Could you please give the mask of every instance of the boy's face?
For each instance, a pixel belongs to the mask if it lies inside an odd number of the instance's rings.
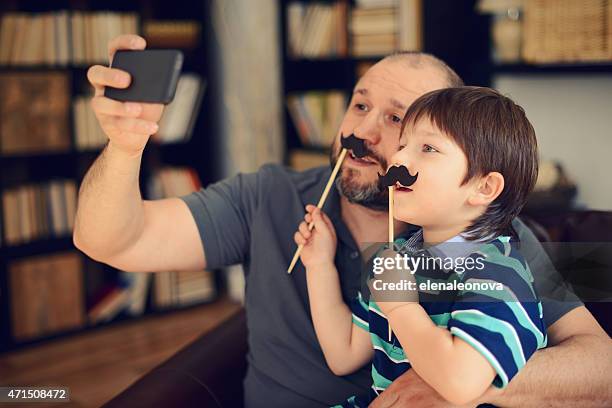
[[[418,173],[417,180],[407,189],[395,189],[394,198],[394,218],[437,231],[453,230],[459,227],[468,227],[473,211],[467,201],[474,190],[474,184],[471,180],[462,186],[461,184],[467,172],[467,158],[459,146],[448,136],[432,125],[428,119],[422,119],[414,125],[407,125],[400,139],[400,150],[391,157],[390,165],[402,165],[407,167],[411,175]]]

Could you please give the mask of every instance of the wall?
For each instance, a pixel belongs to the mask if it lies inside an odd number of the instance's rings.
[[[599,75],[583,76],[501,75],[494,79],[493,86],[525,108],[528,117],[535,128],[542,158],[547,159],[559,160],[564,166],[569,175],[575,180],[579,188],[577,203],[593,209],[612,210],[612,75]]]

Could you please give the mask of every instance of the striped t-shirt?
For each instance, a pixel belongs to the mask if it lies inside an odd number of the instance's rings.
[[[427,271],[416,269],[415,274],[417,285],[427,281],[444,283],[463,282],[465,287],[471,285],[470,290],[440,291],[431,290],[419,291],[419,303],[438,326],[446,329],[472,346],[487,359],[497,374],[493,382],[495,386],[504,388],[536,350],[546,346],[547,340],[541,304],[533,287],[533,278],[527,264],[509,237],[501,236],[486,243],[465,241],[460,245],[452,244],[448,241],[425,251],[415,249],[416,243],[422,241],[421,230],[407,240],[398,239],[395,243],[401,253],[407,253],[413,256],[443,257],[480,259],[481,268],[470,268],[459,273],[455,271],[428,267]],[[396,336],[389,328],[387,319],[374,300],[360,294],[350,305],[353,315],[353,323],[369,332],[375,353],[371,370],[373,383],[368,395],[351,397],[340,406],[346,407],[365,407],[396,379],[410,368],[410,364]],[[493,290],[483,288],[486,284],[474,289],[475,282],[502,283]]]

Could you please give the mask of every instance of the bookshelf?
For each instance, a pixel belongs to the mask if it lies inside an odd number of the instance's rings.
[[[340,91],[345,94],[347,103],[358,79],[367,68],[385,56],[396,50],[414,50],[432,53],[446,61],[470,84],[489,85],[491,75],[488,58],[489,41],[488,36],[488,16],[479,15],[474,11],[475,1],[429,0],[364,0],[313,1],[299,0],[281,0],[279,11],[282,43],[283,85],[285,101],[297,95],[313,91],[321,92]],[[299,14],[295,9],[301,9],[304,22],[298,25],[307,34],[309,12],[316,15],[315,6],[344,11],[345,15],[337,20],[343,22],[343,31],[335,27],[332,31],[346,43],[342,46],[333,48],[344,51],[305,55],[294,52],[300,42],[295,40],[297,30],[294,26]],[[286,151],[285,163],[295,165],[295,154],[300,156],[297,161],[304,163],[299,168],[315,163],[312,156],[319,154],[319,164],[327,164],[329,145],[312,146],[304,142],[304,137],[300,132],[299,120],[294,120],[295,115],[286,101],[285,116]],[[336,127],[330,137],[335,136]]]
[[[374,35],[383,38],[379,53],[368,49],[366,55],[361,52],[355,55],[355,38],[354,9],[369,4],[387,10],[392,4],[404,4],[404,20],[395,21],[411,21],[418,26],[418,40],[404,40],[403,44],[413,44],[415,47],[403,47],[402,42],[396,39],[396,48],[419,50],[433,54],[448,63],[464,80],[467,85],[491,86],[496,75],[581,75],[596,74],[606,75],[612,72],[612,60],[584,61],[561,61],[535,64],[524,60],[513,63],[503,63],[496,61],[493,55],[494,40],[491,31],[495,16],[479,12],[479,0],[430,0],[417,2],[397,0],[282,0],[279,15],[281,28],[284,98],[310,91],[342,91],[349,96],[360,75],[368,66],[391,52],[384,35]],[[302,31],[316,38],[316,31],[308,27],[309,10],[315,7],[337,8],[339,2],[346,15],[339,19],[344,25],[344,31],[333,29],[347,43],[340,48],[344,52],[294,52],[301,42],[295,40],[296,32]],[[286,164],[294,165],[293,152],[304,152],[309,157],[316,153],[320,155],[319,164],[326,164],[328,152],[325,146],[310,146],[304,143],[300,130],[289,108],[285,102]],[[383,13],[372,12],[374,22],[363,22],[363,11],[357,30],[373,33],[383,27],[392,25]],[[612,6],[608,5],[607,11],[598,9],[596,24],[606,12],[612,16]],[[540,44],[542,39],[530,33],[529,40]],[[295,28],[293,22],[301,15],[304,21]],[[600,45],[596,38],[591,38],[591,44]],[[417,10],[405,13],[409,6]],[[402,25],[393,23],[397,31]],[[537,18],[549,18],[540,13]],[[304,162],[310,164],[314,162],[308,159]],[[400,5],[397,13],[402,14]],[[311,49],[318,49],[310,43]]]
[[[0,226],[0,352],[120,322],[201,304],[216,299],[220,290],[219,274],[215,271],[159,274],[143,281],[137,277],[151,274],[128,274],[92,260],[73,247],[69,207],[75,204],[76,191],[85,174],[103,147],[90,118],[83,117],[92,89],[86,77],[88,67],[97,63],[105,65],[106,42],[118,32],[132,31],[144,36],[151,48],[180,48],[185,56],[183,73],[195,77],[184,87],[193,92],[195,82],[197,91],[180,98],[183,106],[168,125],[166,139],[152,138],[145,149],[142,162],[140,185],[144,199],[154,199],[166,195],[181,195],[215,180],[212,150],[216,114],[211,99],[211,85],[213,48],[210,44],[210,1],[169,3],[159,0],[129,2],[114,0],[69,0],[50,2],[8,0],[0,3],[0,40],[10,32],[21,37],[10,39],[11,44],[21,44],[18,50],[0,52],[0,78],[22,78],[23,86],[13,86],[20,93],[15,106],[5,103],[0,108],[0,116],[12,109],[26,113],[22,122],[12,124],[15,134],[22,130],[19,126],[31,125],[22,133],[45,134],[35,127],[36,120],[48,120],[48,131],[58,133],[60,142],[48,144],[49,138],[28,147],[20,137],[7,136],[11,126],[0,127]],[[103,301],[121,303],[110,316],[96,321],[89,313]],[[24,307],[30,304],[40,313],[46,306],[50,311],[39,326],[26,322],[35,312]],[[25,232],[24,225],[18,225],[28,214],[34,222],[23,239],[14,239],[15,231]],[[140,285],[138,305],[130,309],[134,302],[126,297],[126,291],[133,295],[134,285]],[[59,181],[72,185],[60,200],[57,195],[63,189],[49,186]],[[45,83],[63,94],[27,99],[44,93]],[[37,302],[22,298],[38,294],[50,297]],[[186,105],[192,112],[189,117],[180,116]],[[45,113],[51,103],[58,110],[52,114]],[[33,207],[26,215],[23,204],[29,204]],[[207,291],[193,289],[197,285],[206,286]],[[88,132],[93,135],[86,140],[81,137]],[[83,102],[79,107],[75,102],[80,98]]]
[[[355,85],[361,72],[385,55],[397,49],[420,49],[422,28],[420,24],[421,0],[375,1],[335,0],[326,1],[280,0],[279,15],[281,32],[283,97],[285,102],[284,124],[287,148],[285,162],[293,167],[300,169],[328,163],[330,141],[335,135]],[[399,21],[410,21],[412,24],[399,24]]]

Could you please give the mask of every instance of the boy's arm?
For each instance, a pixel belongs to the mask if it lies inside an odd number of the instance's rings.
[[[368,333],[352,323],[352,313],[343,301],[337,269],[334,264],[337,240],[332,222],[321,210],[312,205],[306,205],[307,212],[294,237],[296,244],[304,246],[300,258],[306,270],[309,301],[314,328],[328,365],[332,372],[337,375],[346,375],[361,367],[372,358],[373,352]],[[314,230],[308,227],[309,223],[314,223]]]
[[[337,270],[333,264],[307,268],[307,282],[311,313],[316,334],[328,365],[332,372],[337,375],[345,375],[355,371],[372,359],[373,351],[369,335],[366,331],[352,323],[352,314],[349,308],[342,300],[340,286]]]
[[[478,401],[479,404],[488,403],[498,406],[511,407],[540,406],[561,407],[573,406],[592,407],[610,406],[612,402],[612,392],[609,386],[612,369],[612,346],[609,338],[585,307],[579,307],[566,314],[548,329],[549,347],[536,351],[527,364],[504,390],[492,386]],[[396,379],[370,406],[370,408],[409,408],[417,405],[422,406],[451,407],[412,369]],[[470,408],[478,404],[471,403]]]
[[[473,347],[461,339],[452,335],[447,329],[437,327],[422,307],[417,303],[407,302],[385,312],[396,335],[412,367],[420,377],[449,402],[456,404],[463,404],[473,400],[483,394],[491,384],[496,374],[490,363]]]

